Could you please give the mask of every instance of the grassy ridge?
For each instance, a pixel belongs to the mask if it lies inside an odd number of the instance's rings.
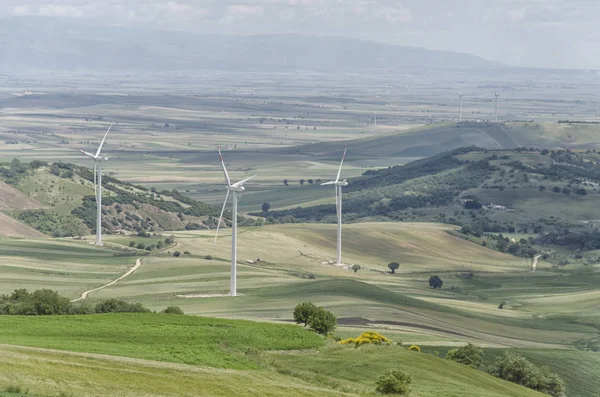
[[[119,314],[103,315],[41,317],[35,318],[29,317],[7,316],[0,317],[0,343],[65,350],[127,356],[136,358],[207,366],[212,367],[241,369],[256,368],[255,364],[241,354],[249,347],[264,350],[272,349],[281,350],[314,348],[322,345],[322,339],[315,334],[293,325],[277,325],[244,321],[237,321],[173,315],[149,314],[129,315]]]

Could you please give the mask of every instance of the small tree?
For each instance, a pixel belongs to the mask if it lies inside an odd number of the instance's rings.
[[[181,256],[181,252],[179,251],[175,251],[173,254],[174,257],[178,257]]]
[[[129,244],[129,247],[133,247],[131,248],[135,247],[136,244],[135,241],[131,241]]]
[[[294,319],[297,324],[304,324],[304,326],[307,326],[309,321],[310,316],[312,315],[317,308],[317,306],[310,302],[304,302],[297,305],[294,310],[293,315]]]
[[[379,375],[379,376],[376,382],[376,392],[383,394],[392,394],[407,395],[410,390],[409,386],[412,381],[411,375],[401,370],[395,369],[390,369]]]
[[[300,185],[303,185],[305,181],[304,179],[300,179],[299,181]]]
[[[388,268],[389,268],[392,274],[395,274],[396,270],[398,269],[400,265],[398,263],[394,262],[388,264]]]
[[[262,204],[261,207],[262,212],[267,213],[269,210],[271,206],[270,205],[268,202],[266,202]]]
[[[458,348],[452,349],[447,353],[446,358],[447,359],[457,362],[461,364],[477,368],[482,365],[484,353],[482,349],[476,346],[469,343],[468,345]]]
[[[430,287],[435,289],[442,288],[443,284],[443,281],[439,276],[435,275],[433,276],[431,276],[429,280],[429,285]]]
[[[289,185],[288,179],[284,179],[283,182],[284,185],[287,186]]]
[[[312,314],[309,318],[308,323],[309,327],[316,332],[323,335],[326,335],[334,331],[337,325],[337,320],[335,316],[332,312],[326,310],[323,308],[319,307],[314,310]]]
[[[361,266],[357,264],[356,264],[352,266],[352,269],[354,273],[355,273],[362,268],[361,267]]]

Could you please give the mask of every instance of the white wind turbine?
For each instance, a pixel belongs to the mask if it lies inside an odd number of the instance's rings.
[[[340,178],[343,162],[346,154],[347,148],[345,148],[340,165],[337,176],[335,181],[325,182],[320,185],[334,185],[335,189],[336,203],[336,210],[338,222],[337,235],[337,247],[336,264],[341,264],[341,244],[342,222],[342,187],[349,185],[345,179],[340,182]]]
[[[111,124],[105,134],[95,154],[94,154],[81,150],[82,153],[94,160],[94,184],[97,206],[96,240],[95,244],[101,246],[102,242],[101,230],[102,226],[101,220],[102,212],[102,162],[108,160],[108,157],[101,154],[101,151],[107,137],[107,136],[113,125]]]
[[[462,99],[464,94],[462,94],[459,90],[459,122],[462,122],[463,116],[463,99]]]
[[[233,198],[232,209],[232,249],[231,272],[230,289],[229,296],[237,296],[236,274],[237,260],[237,211],[238,193],[242,193],[245,189],[243,185],[248,181],[257,176],[255,175],[242,180],[236,183],[232,184],[224,163],[222,155],[219,147],[218,151],[225,178],[227,183],[227,191],[221,213],[218,222],[215,238],[215,245],[217,240],[220,226],[229,195],[230,190],[232,193]]]

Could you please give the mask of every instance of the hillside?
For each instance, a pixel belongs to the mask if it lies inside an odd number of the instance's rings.
[[[195,70],[201,69],[245,71],[252,70],[300,70],[338,71],[342,69],[362,70],[376,68],[390,69],[402,68],[495,68],[502,65],[469,54],[390,45],[344,38],[290,35],[229,36],[173,32],[138,28],[87,24],[75,20],[38,17],[16,17],[0,19],[0,63],[4,69],[87,70],[125,71],[140,70],[150,71]]]
[[[109,314],[105,315],[28,317],[2,316],[0,360],[3,375],[0,381],[0,387],[20,386],[35,396],[53,396],[59,393],[75,393],[79,396],[111,395],[128,396],[158,396],[163,395],[196,396],[201,389],[203,396],[229,396],[233,395],[264,396],[357,396],[372,392],[377,375],[392,365],[408,371],[414,376],[412,390],[421,397],[448,396],[489,397],[535,397],[543,394],[495,378],[480,371],[429,355],[410,352],[399,346],[369,346],[359,349],[341,346],[333,342],[327,343],[315,334],[299,326],[270,324],[176,315],[146,314]]]
[[[0,164],[0,176],[4,181],[5,188],[0,189],[0,204],[5,213],[31,228],[4,232],[8,236],[23,236],[37,237],[29,232],[33,228],[40,232],[54,237],[77,236],[88,234],[96,230],[96,204],[93,185],[93,172],[87,168],[65,163],[48,164],[37,160],[26,164],[14,159],[11,163]],[[198,202],[183,195],[176,191],[158,191],[122,182],[105,174],[103,178],[103,229],[104,233],[133,234],[144,234],[170,230],[184,230],[207,229],[215,226],[219,211],[217,208]],[[14,229],[19,222],[12,221]]]
[[[518,239],[536,238],[542,244],[559,245],[574,249],[585,250],[600,249],[593,231],[598,218],[597,208],[600,204],[600,156],[594,151],[583,152],[536,150],[487,150],[471,147],[446,152],[401,166],[366,172],[361,177],[350,180],[344,196],[344,218],[346,222],[374,219],[404,221],[434,221],[464,226],[463,230],[478,237],[483,233],[519,233]],[[274,219],[292,215],[298,221],[335,221],[335,206],[330,204],[269,213]],[[579,233],[593,233],[580,241],[560,238],[566,228]]]

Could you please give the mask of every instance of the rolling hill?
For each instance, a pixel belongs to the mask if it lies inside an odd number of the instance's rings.
[[[93,185],[93,172],[87,168],[65,163],[48,164],[37,160],[26,164],[14,159],[14,161],[0,165],[0,177],[5,180],[0,187],[0,209],[4,211],[5,219],[9,214],[12,218],[4,224],[2,234],[6,236],[19,236],[40,237],[44,234],[56,237],[79,236],[88,234],[95,230],[96,204]],[[215,217],[220,213],[217,208],[198,202],[183,195],[176,191],[158,191],[122,182],[106,175],[103,180],[103,229],[105,233],[136,234],[152,233],[167,230],[183,230],[206,229],[217,226]]]
[[[345,190],[344,217],[346,222],[380,219],[407,221],[434,221],[464,226],[469,233],[481,238],[482,233],[521,233],[517,239],[537,238],[541,244],[557,245],[575,250],[594,250],[600,248],[594,241],[598,206],[600,202],[600,158],[595,151],[575,152],[568,150],[490,150],[471,147],[446,152],[401,166],[367,172],[361,177],[352,179]],[[335,220],[335,206],[329,204],[272,212],[268,214],[275,219],[292,216],[298,221],[320,221],[331,222]],[[561,238],[565,228],[584,235],[571,234],[572,239]]]

